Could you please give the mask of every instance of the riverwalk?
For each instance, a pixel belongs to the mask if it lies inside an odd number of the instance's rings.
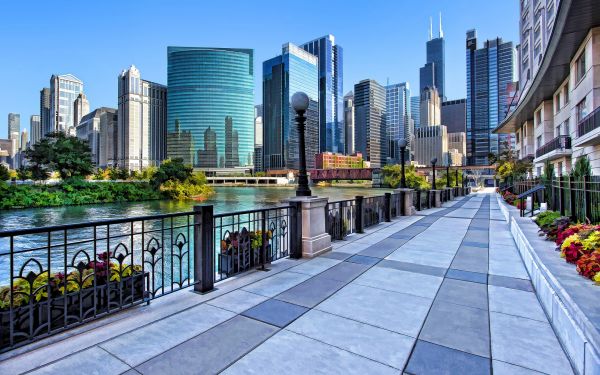
[[[538,300],[495,197],[490,193],[469,195],[444,204],[442,208],[431,209],[374,226],[363,234],[355,234],[333,244],[333,251],[313,259],[283,259],[272,264],[268,272],[256,271],[217,284],[215,291],[202,295],[183,290],[153,301],[149,305],[136,307],[1,355],[0,373],[67,374],[206,374],[223,372],[229,374],[321,373],[326,374],[489,374],[570,374],[572,368]]]

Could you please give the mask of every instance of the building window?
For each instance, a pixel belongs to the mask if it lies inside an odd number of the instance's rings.
[[[563,125],[563,129],[564,135],[570,135],[570,125],[568,117],[564,122]]]
[[[561,95],[559,91],[555,96],[554,102],[555,106],[555,114],[559,112],[561,108],[561,102],[560,104]]]
[[[540,110],[535,113],[535,126],[539,126],[540,125],[542,120],[541,119],[541,110]]]
[[[567,83],[564,88],[564,105],[567,105],[569,102],[569,87],[568,83]]]
[[[561,135],[561,125],[560,123],[557,127],[556,125],[555,132],[555,136],[558,137]]]
[[[586,99],[585,97],[582,101],[577,104],[576,109],[577,121],[578,123],[582,121],[586,116],[587,114],[586,103]]]
[[[542,137],[541,135],[537,137],[536,142],[536,147],[537,149],[541,148],[542,144]]]
[[[576,82],[579,82],[584,76],[586,71],[585,50],[585,48],[579,57],[576,61]]]

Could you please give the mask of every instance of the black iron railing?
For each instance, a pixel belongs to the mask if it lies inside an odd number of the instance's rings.
[[[571,150],[571,137],[566,135],[562,135],[553,139],[542,146],[536,150],[536,157],[540,157],[553,151],[558,150]]]
[[[331,240],[343,240],[346,236],[356,232],[356,223],[357,207],[355,198],[354,199],[346,200],[334,202],[329,202],[326,206],[326,227],[327,231],[331,236]]]
[[[367,228],[371,226],[377,225],[385,220],[385,210],[386,206],[385,201],[385,196],[375,196],[371,197],[365,197],[363,200],[362,212],[363,218],[363,228]]]
[[[577,129],[577,133],[578,137],[580,137],[594,130],[595,129],[600,128],[600,106],[593,111],[593,112],[589,114],[578,123]]]

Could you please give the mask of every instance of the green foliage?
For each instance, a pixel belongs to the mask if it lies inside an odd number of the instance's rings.
[[[407,165],[405,168],[405,176],[407,188],[420,189],[429,189],[430,185],[425,178],[425,177],[417,174],[415,166],[411,165]],[[385,184],[393,188],[399,187],[401,182],[401,165],[397,164],[395,165],[387,165],[382,168],[384,183]]]
[[[581,155],[583,156],[578,157],[576,161],[575,165],[572,171],[572,175],[575,179],[582,180],[586,177],[592,176],[592,169],[589,160],[586,155]]]
[[[254,175],[256,177],[266,177],[266,172],[255,172]]]
[[[537,225],[543,228],[548,226],[552,224],[555,220],[561,217],[560,213],[555,211],[548,211],[550,210],[542,212],[538,214],[535,220],[535,221]]]
[[[109,179],[114,181],[115,180],[128,180],[130,176],[129,170],[124,168],[110,167],[108,167],[107,170]]]
[[[176,158],[174,159],[169,159],[163,162],[154,174],[151,180],[152,184],[156,187],[160,186],[164,183],[168,181],[174,181],[183,182],[192,176],[193,170],[192,166],[185,165],[182,158]]]
[[[519,159],[516,151],[511,147],[509,143],[505,141],[502,145],[500,154],[489,154],[489,160],[490,164],[496,164],[496,177],[504,180],[521,178],[523,177],[532,170],[532,162],[528,159]]]
[[[27,180],[32,178],[32,174],[29,170],[22,166],[16,171],[17,173],[17,179],[22,181]]]
[[[33,146],[25,151],[25,155],[31,165],[28,168],[35,179],[44,179],[50,171],[57,171],[62,179],[74,177],[79,177],[83,178],[92,173],[93,169],[91,161],[91,151],[87,141],[60,132],[49,134]]]
[[[0,164],[0,181],[6,181],[10,179],[10,176],[8,168],[3,164]]]

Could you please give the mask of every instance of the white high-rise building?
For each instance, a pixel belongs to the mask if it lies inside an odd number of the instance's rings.
[[[390,162],[395,163],[400,160],[400,149],[397,143],[404,138],[408,143],[405,158],[406,162],[410,160],[411,141],[413,132],[411,126],[413,122],[411,115],[410,87],[408,82],[398,83],[386,86],[386,117],[388,148],[388,155]]]
[[[37,143],[42,137],[42,134],[41,119],[39,115],[32,115],[30,118],[30,144],[33,145]]]
[[[421,92],[420,111],[420,127],[432,126],[441,124],[441,102],[439,94],[437,88],[433,87],[427,87]]]
[[[84,93],[80,93],[77,97],[74,103],[74,113],[73,111],[74,116],[73,121],[74,121],[73,126],[76,128],[79,124],[82,118],[90,112],[90,106],[86,96]]]
[[[74,104],[79,94],[83,92],[83,82],[73,75],[67,74],[65,75],[52,75],[50,82],[50,125],[49,132],[55,132],[60,131],[74,136],[76,132],[75,129]]]
[[[415,130],[415,162],[419,165],[423,165],[428,166],[433,158],[437,158],[439,166],[446,166],[448,163],[448,138],[446,125],[436,125],[434,126],[429,126],[421,127]]]
[[[92,158],[92,162],[95,166],[100,167],[114,166],[116,163],[115,145],[117,141],[116,131],[117,125],[117,109],[103,107],[94,110],[83,117],[76,129],[77,137],[81,139],[87,140],[91,150]]]
[[[141,79],[140,71],[133,65],[119,75],[118,104],[118,116],[117,157],[119,166],[131,170],[139,170],[148,166],[159,164],[166,156],[166,86]]]

